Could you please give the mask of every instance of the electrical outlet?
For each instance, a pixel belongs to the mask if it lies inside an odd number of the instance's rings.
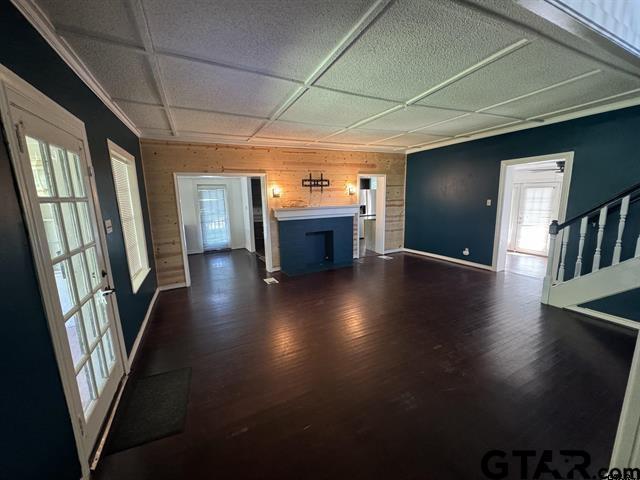
[[[486,202],[486,206],[489,207],[492,205],[492,201],[491,199],[487,199]]]
[[[462,253],[463,253],[464,256],[468,256],[470,253],[469,248],[465,248]]]

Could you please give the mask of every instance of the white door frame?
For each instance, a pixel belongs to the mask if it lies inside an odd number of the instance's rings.
[[[375,252],[381,255],[385,254],[386,213],[386,196],[387,178],[386,174],[357,174],[357,204],[360,205],[360,180],[363,178],[376,178],[377,182],[376,193],[376,227],[375,232],[376,236],[375,243]],[[358,249],[356,258],[359,258],[360,254],[359,242],[360,240],[360,225],[359,216],[356,216],[357,226],[357,233]]]
[[[0,113],[5,130],[13,169],[23,209],[43,303],[67,405],[69,412],[83,478],[88,479],[90,474],[89,463],[93,445],[87,445],[78,418],[84,415],[82,405],[78,404],[75,372],[69,370],[66,359],[67,349],[66,339],[61,337],[53,322],[57,315],[55,307],[58,301],[56,292],[43,279],[47,278],[50,260],[40,248],[47,235],[41,230],[37,208],[29,194],[29,182],[22,172],[20,149],[17,135],[13,132],[10,105],[19,100],[19,107],[37,116],[80,139],[84,147],[84,157],[90,173],[93,169],[84,123],[79,119],[8,69],[0,63]],[[94,175],[90,174],[89,178],[96,217],[98,236],[103,256],[109,284],[114,287],[113,278],[100,206]],[[124,369],[124,376],[128,373],[129,367],[126,358],[124,340],[117,302],[117,294],[113,293],[111,300],[115,329],[113,333],[115,337],[114,346]]]
[[[565,160],[565,166],[558,219],[560,223],[565,219],[572,175],[574,151],[507,160],[501,162],[499,187],[493,249],[492,270],[501,272],[505,268],[508,238],[508,234],[512,200],[512,191],[514,167],[521,164],[541,162],[553,160]],[[548,260],[556,262],[556,258]]]
[[[178,180],[181,177],[233,177],[237,178],[248,177],[259,177],[261,182],[263,226],[263,230],[265,241],[265,259],[266,269],[269,273],[275,271],[273,263],[269,216],[270,211],[268,206],[267,189],[267,173],[236,172],[232,173],[202,172],[173,172],[175,196],[176,196],[176,206],[178,214],[178,225],[180,234],[183,262],[183,266],[185,274],[185,286],[190,287],[191,281],[183,220],[180,205],[180,194]]]

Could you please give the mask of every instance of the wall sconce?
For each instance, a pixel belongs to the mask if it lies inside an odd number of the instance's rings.
[[[347,187],[347,189],[348,195],[352,196],[356,194],[355,188],[352,184],[348,184]]]
[[[272,197],[275,198],[280,198],[281,196],[281,190],[279,187],[275,186],[272,189]]]

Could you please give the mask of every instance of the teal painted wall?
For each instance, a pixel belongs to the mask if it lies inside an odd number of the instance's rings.
[[[589,209],[640,181],[640,107],[633,107],[559,123],[481,139],[407,155],[405,247],[491,266],[492,259],[500,169],[500,162],[504,160],[570,151],[575,151],[573,172],[567,212],[568,218]],[[632,205],[625,235],[624,259],[630,256],[640,229],[640,201]],[[617,224],[616,209],[612,209],[607,227],[605,245],[613,245]],[[567,261],[571,265],[575,256],[578,229],[574,227]],[[612,247],[607,249],[608,257],[603,259],[603,265],[609,264]],[[470,256],[464,256],[462,252],[465,247],[470,248]],[[593,241],[594,228],[590,227],[589,242]],[[492,199],[492,207],[486,207],[486,199]]]
[[[640,289],[633,290],[580,305],[580,306],[607,313],[624,318],[640,322]]]
[[[429,150],[408,155],[407,164],[405,247],[471,261],[487,265],[491,264],[501,161],[510,159],[571,151],[575,152],[573,173],[567,213],[569,217],[593,207],[640,180],[640,106],[574,120]],[[462,255],[462,250],[469,246],[471,254],[467,257]],[[490,198],[494,201],[491,207],[485,207],[485,201]]]

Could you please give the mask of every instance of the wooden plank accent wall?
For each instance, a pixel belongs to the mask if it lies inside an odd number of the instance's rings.
[[[402,248],[404,233],[404,187],[406,158],[403,154],[301,149],[273,147],[251,147],[215,144],[202,144],[141,140],[143,165],[158,281],[159,286],[185,282],[173,173],[265,173],[267,181],[273,266],[278,267],[280,263],[277,222],[273,215],[272,208],[300,206],[339,205],[356,203],[356,196],[348,196],[347,185],[352,184],[357,189],[357,174],[387,174],[386,223],[385,246],[387,250]],[[331,181],[331,186],[322,193],[315,191],[310,195],[308,188],[301,187],[301,179],[310,173],[317,178],[321,173]],[[271,189],[275,186],[281,187],[281,198],[271,198]]]

